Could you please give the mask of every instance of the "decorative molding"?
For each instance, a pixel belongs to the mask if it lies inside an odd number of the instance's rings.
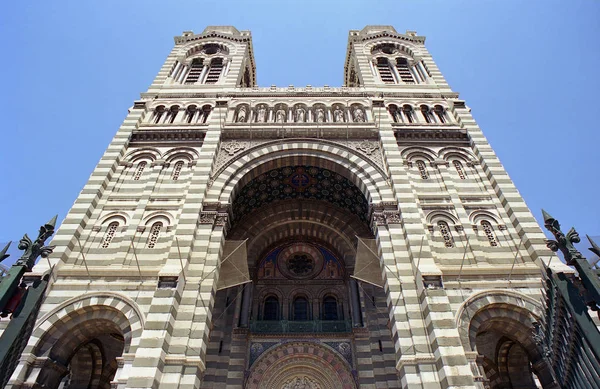
[[[176,143],[202,145],[206,133],[206,129],[190,129],[176,130],[172,129],[168,130],[134,130],[131,135],[130,140],[130,144],[141,143],[159,143],[163,144]]]
[[[414,142],[421,143],[419,142],[428,143],[449,143],[458,144],[466,146],[470,145],[471,141],[467,131],[460,129],[412,129],[406,128],[398,129],[395,130],[395,136],[398,143]]]

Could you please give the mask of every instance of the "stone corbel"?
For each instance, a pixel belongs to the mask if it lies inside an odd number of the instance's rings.
[[[503,224],[498,224],[498,229],[501,231],[507,230],[507,226]]]
[[[472,227],[474,231],[475,232],[477,233],[478,232],[478,228],[477,224],[472,224]]]
[[[146,226],[139,226],[136,228],[136,232],[143,233],[144,233],[144,232],[146,228]]]
[[[480,162],[476,160],[472,160],[470,161],[469,161],[465,164],[469,167],[474,167],[481,164],[480,163]]]
[[[128,161],[127,161],[124,160],[119,162],[119,166],[122,166],[128,168],[133,166],[133,163]]]
[[[93,232],[100,232],[101,230],[101,226],[93,226],[92,229]]]
[[[431,162],[431,166],[435,167],[440,166],[448,167],[449,166],[449,162],[445,160],[438,159],[438,160],[433,161]]]
[[[159,159],[154,161],[149,165],[152,167],[159,166],[163,167],[162,166],[166,164],[167,163],[163,160]]]
[[[455,225],[454,227],[457,232],[463,232],[464,230],[463,226],[461,225]]]
[[[433,234],[434,232],[434,226],[432,224],[428,224],[427,227],[427,228],[429,231],[429,232]]]
[[[195,165],[196,167],[197,161],[195,160],[193,160],[188,163],[188,168],[190,168],[190,169],[194,167]]]

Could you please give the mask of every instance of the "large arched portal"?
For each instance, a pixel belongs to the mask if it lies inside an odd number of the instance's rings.
[[[354,388],[360,385],[360,373],[355,352],[357,348],[381,352],[384,346],[393,349],[386,295],[382,288],[368,284],[362,284],[354,279],[358,239],[375,239],[371,226],[371,195],[355,172],[329,160],[310,157],[285,157],[266,161],[246,171],[230,189],[230,226],[225,239],[246,242],[247,263],[252,283],[216,292],[213,315],[215,319],[207,354],[207,369],[203,381],[204,389],[224,380],[229,386],[239,384],[231,370],[226,377],[219,377],[218,363],[227,363],[231,366],[244,365],[244,387],[269,388]],[[267,357],[277,359],[277,364],[262,373],[263,353],[275,349],[280,351]],[[395,370],[395,360],[391,359],[384,364],[391,370]],[[327,358],[316,352],[312,354],[314,350],[327,350]],[[361,366],[371,375],[373,366]],[[372,265],[379,268],[379,260],[374,260]],[[233,336],[229,336],[228,328],[233,328]],[[297,347],[290,344],[302,340]],[[308,351],[305,356],[298,348]]]

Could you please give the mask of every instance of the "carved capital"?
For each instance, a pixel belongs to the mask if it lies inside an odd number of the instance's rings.
[[[199,219],[199,223],[202,224],[208,224],[212,225],[214,222],[217,216],[217,212],[204,212],[204,211],[200,213]]]
[[[384,213],[386,220],[387,224],[400,224],[402,223],[401,219],[400,214],[399,212],[394,212],[386,211]]]

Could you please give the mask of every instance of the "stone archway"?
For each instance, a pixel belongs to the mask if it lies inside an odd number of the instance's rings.
[[[269,388],[282,389],[356,389],[356,384],[349,365],[337,353],[325,346],[310,342],[292,342],[282,344],[267,352],[255,363],[251,371],[245,387],[249,389]]]
[[[143,325],[143,318],[136,305],[127,298],[110,292],[101,292],[79,296],[63,303],[41,317],[23,354],[30,354],[26,368],[19,369],[15,378],[9,382],[9,388],[34,387],[57,388],[78,388],[97,389],[110,388],[119,367],[117,360],[124,353],[132,352],[137,346]]]
[[[483,291],[472,296],[462,305],[457,314],[457,327],[461,333],[461,339],[466,350],[475,352],[479,357],[480,364],[479,368],[484,374],[491,389],[517,389],[558,388],[539,348],[533,338],[534,323],[539,321],[540,307],[528,297],[513,291]]]

